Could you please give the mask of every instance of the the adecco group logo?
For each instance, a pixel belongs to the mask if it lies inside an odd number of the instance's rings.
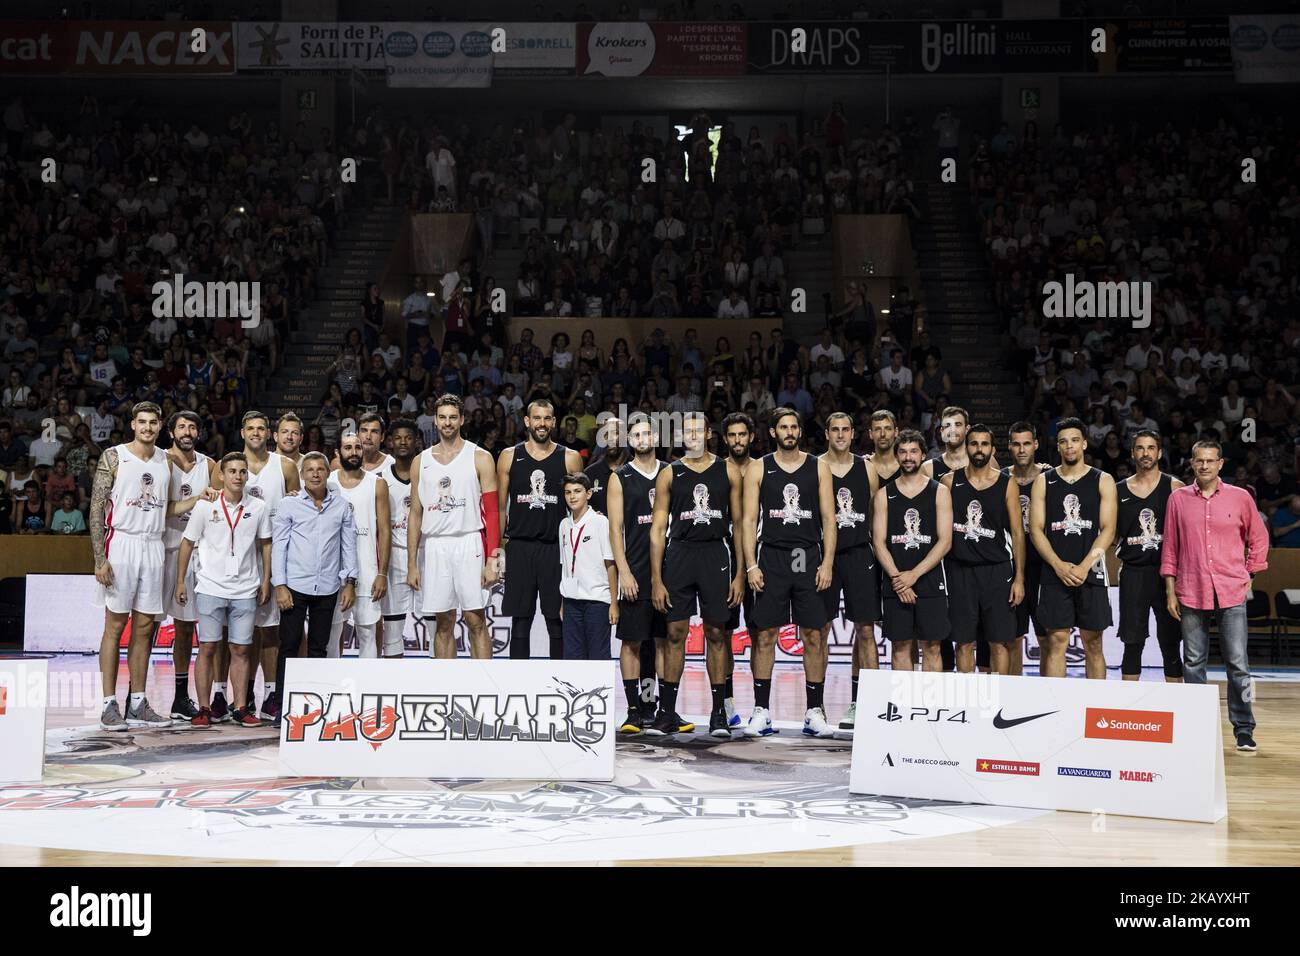
[[[1109,708],[1086,708],[1085,723],[1085,737],[1096,739],[1165,743],[1173,743],[1174,712],[1110,709]]]
[[[153,285],[151,291],[155,297],[151,313],[158,318],[198,317],[203,318],[240,318],[242,327],[251,329],[260,325],[260,281],[203,282],[193,281],[186,282],[183,274],[177,273],[169,280],[160,280]]]

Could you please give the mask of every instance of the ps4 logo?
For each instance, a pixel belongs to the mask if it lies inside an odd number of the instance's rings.
[[[910,707],[907,718],[910,722],[919,719],[928,722],[954,722],[964,724],[968,723],[965,709],[956,711],[949,708]],[[889,702],[884,712],[876,716],[880,719],[890,722],[902,720],[904,716],[902,711],[895,703]]]

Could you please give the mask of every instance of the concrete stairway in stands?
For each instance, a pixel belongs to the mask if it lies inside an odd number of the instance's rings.
[[[273,416],[292,409],[309,425],[316,417],[329,382],[328,368],[334,361],[349,329],[361,326],[360,305],[367,283],[380,279],[406,213],[403,207],[378,205],[354,215],[350,226],[339,237],[330,261],[317,277],[319,297],[299,314],[298,327],[286,347],[284,365],[268,382],[258,398],[262,410]]]
[[[783,304],[786,309],[784,329],[786,335],[810,345],[816,342],[826,323],[825,293],[830,293],[832,310],[842,305],[842,295],[834,289],[833,243],[828,229],[826,234],[818,237],[802,237],[796,249],[785,251],[784,256],[789,289],[802,288],[806,291],[806,312],[801,314],[789,311],[790,301],[789,296]],[[746,341],[737,341],[733,336],[732,345],[737,350],[745,347]]]
[[[1010,366],[1009,335],[993,303],[993,288],[987,258],[966,185],[918,182],[917,191],[923,220],[912,222],[911,229],[931,340],[943,352],[943,364],[952,378],[952,401],[969,409],[972,422],[981,422],[995,429],[995,445],[1004,446],[1007,426],[1022,415],[1022,386]]]

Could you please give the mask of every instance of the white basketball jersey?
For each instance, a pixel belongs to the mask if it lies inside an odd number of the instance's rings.
[[[393,474],[393,462],[389,461],[377,474],[385,480],[389,496],[391,535],[391,547],[394,552],[401,551],[402,557],[393,556],[390,564],[404,574],[407,546],[408,519],[411,500],[411,481],[403,482]],[[412,461],[412,474],[414,475],[418,462]]]
[[[203,492],[209,485],[209,458],[196,451],[194,464],[190,471],[182,472],[178,466],[172,466],[170,473],[169,501],[178,501],[191,498]],[[183,533],[190,519],[192,511],[181,515],[167,518],[164,536],[164,545],[167,550],[179,549]]]
[[[351,506],[357,539],[358,591],[368,595],[378,571],[378,555],[377,516],[375,504],[377,472],[363,473],[364,477],[358,485],[351,489],[344,488],[338,480],[338,472],[332,472],[327,481],[327,486],[331,492],[341,495]]]
[[[126,444],[116,446],[118,462],[116,477],[110,496],[105,520],[110,542],[113,532],[118,531],[128,534],[161,539],[164,533],[170,469],[165,452],[157,447],[148,463],[135,456]]]
[[[484,527],[481,487],[475,465],[476,445],[466,441],[458,455],[448,464],[442,464],[433,457],[433,448],[422,451],[417,460],[418,468],[419,494],[423,509],[421,528],[424,536],[458,536],[481,531]]]
[[[262,500],[270,507],[271,516],[275,516],[277,503],[285,496],[286,491],[282,467],[282,457],[277,453],[269,453],[267,461],[261,471],[255,474],[250,467],[245,489],[245,493],[255,498]]]
[[[369,466],[363,461],[362,467],[364,471],[379,474],[385,469],[391,466],[394,459],[391,455],[384,453],[383,457],[378,465],[373,467]]]

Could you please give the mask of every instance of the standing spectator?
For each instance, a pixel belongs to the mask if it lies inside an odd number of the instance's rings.
[[[1222,447],[1215,441],[1199,441],[1193,446],[1194,483],[1172,492],[1167,505],[1165,538],[1162,550],[1161,573],[1165,579],[1168,608],[1172,616],[1180,621],[1185,649],[1185,681],[1191,684],[1205,684],[1209,639],[1208,616],[1213,610],[1218,612],[1220,646],[1228,677],[1228,714],[1234,728],[1238,751],[1255,751],[1252,683],[1247,653],[1248,634],[1246,601],[1253,575],[1267,568],[1268,533],[1248,491],[1222,482],[1219,476],[1223,466]]]
[[[456,160],[449,147],[446,136],[438,136],[426,157],[426,167],[432,177],[435,191],[445,188],[450,199],[454,202],[457,196]]]
[[[368,355],[378,346],[379,336],[383,329],[384,323],[384,302],[380,295],[380,289],[378,283],[370,283],[361,304],[363,325],[363,335],[365,351]]]
[[[421,334],[428,331],[432,297],[427,293],[424,276],[417,276],[413,283],[413,291],[402,301],[401,314],[406,323],[406,346],[409,352],[414,350]]]

